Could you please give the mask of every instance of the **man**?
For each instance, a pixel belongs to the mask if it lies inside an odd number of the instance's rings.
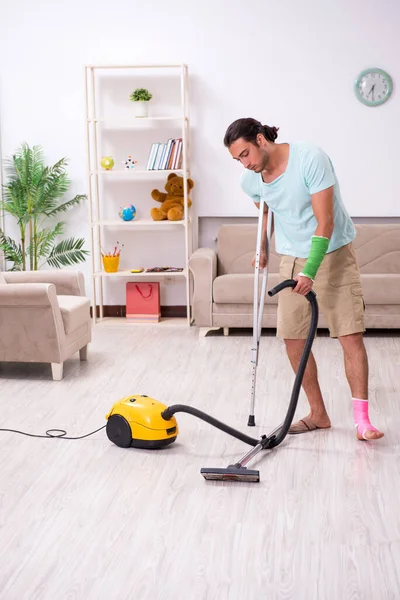
[[[368,413],[368,360],[363,340],[364,324],[364,303],[359,270],[352,242],[356,234],[355,227],[342,202],[339,186],[333,166],[328,156],[320,148],[308,143],[275,144],[278,128],[263,125],[251,117],[235,121],[229,126],[223,142],[235,160],[240,161],[246,170],[242,177],[242,188],[259,208],[261,197],[264,201],[262,252],[260,256],[260,268],[266,267],[266,230],[268,209],[274,214],[275,242],[277,252],[281,254],[280,275],[282,280],[292,278],[298,283],[294,289],[281,292],[278,303],[277,335],[284,340],[292,368],[297,372],[309,326],[309,305],[304,297],[314,286],[321,312],[327,320],[331,337],[338,339],[343,349],[346,375],[351,390],[357,438],[361,440],[376,440],[384,435],[371,424]],[[311,353],[303,380],[303,387],[310,405],[310,414],[291,426],[289,433],[297,434],[330,427],[331,423],[325,407],[318,381],[316,360]]]

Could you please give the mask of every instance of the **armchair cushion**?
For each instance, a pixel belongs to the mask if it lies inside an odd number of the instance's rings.
[[[73,331],[77,330],[81,326],[87,324],[90,319],[90,302],[89,298],[78,296],[61,295],[57,297],[63,322],[65,333],[67,335]]]

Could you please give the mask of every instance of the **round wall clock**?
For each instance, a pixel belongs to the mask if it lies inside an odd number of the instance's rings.
[[[374,68],[363,70],[355,81],[354,90],[357,98],[364,104],[368,106],[373,107],[381,105],[388,100],[392,92],[393,86],[391,76],[382,69]]]

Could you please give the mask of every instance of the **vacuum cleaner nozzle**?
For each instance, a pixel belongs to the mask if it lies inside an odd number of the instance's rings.
[[[250,470],[245,467],[238,467],[234,465],[231,465],[226,468],[202,468],[201,473],[206,480],[229,481],[256,482],[260,482],[260,475],[258,470]]]

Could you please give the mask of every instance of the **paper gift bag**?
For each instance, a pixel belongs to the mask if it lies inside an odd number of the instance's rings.
[[[128,282],[126,289],[126,318],[132,321],[139,322],[158,322],[160,319],[160,288],[158,282],[137,282]]]

